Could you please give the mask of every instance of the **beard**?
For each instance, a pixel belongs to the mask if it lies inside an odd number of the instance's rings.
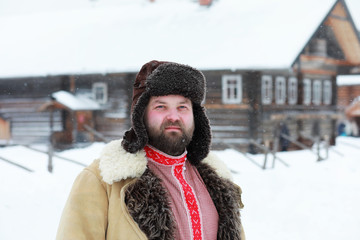
[[[187,129],[180,121],[171,122],[173,121],[166,121],[161,124],[160,129],[157,129],[146,126],[149,138],[149,144],[161,151],[169,155],[174,156],[178,156],[182,154],[185,150],[189,143],[191,142],[194,130],[194,124]],[[181,131],[172,131],[166,132],[165,129],[170,126],[175,126],[179,127]]]

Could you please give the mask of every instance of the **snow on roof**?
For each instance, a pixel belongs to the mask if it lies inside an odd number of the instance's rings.
[[[101,108],[99,104],[93,100],[88,98],[84,96],[76,96],[68,92],[64,91],[60,91],[53,93],[52,96],[56,101],[68,108],[74,111],[87,110],[100,110]]]
[[[95,73],[138,71],[145,62],[153,59],[173,61],[188,64],[201,69],[272,68],[288,68],[319,25],[335,2],[334,0],[305,0],[296,2],[284,0],[251,0],[217,0],[209,9],[189,0],[157,0],[153,3],[145,0],[100,0],[96,1],[64,0],[62,4],[58,1],[53,9],[43,0],[35,0],[23,6],[16,1],[4,0],[0,5],[0,9],[5,6],[13,6],[13,10],[0,10],[0,31],[2,36],[0,40],[0,77]],[[15,14],[15,3],[20,14]],[[347,0],[353,2],[358,0]]]
[[[360,85],[360,75],[349,75],[345,76],[341,75],[342,76],[337,76],[337,85],[341,86],[342,85]]]

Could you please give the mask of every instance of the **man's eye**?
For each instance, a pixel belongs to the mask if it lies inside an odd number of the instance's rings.
[[[156,109],[161,109],[165,107],[163,105],[159,105],[154,108]]]

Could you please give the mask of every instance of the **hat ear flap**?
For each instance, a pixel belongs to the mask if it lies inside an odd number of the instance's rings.
[[[195,128],[192,140],[189,144],[187,148],[187,155],[189,160],[192,164],[196,165],[203,159],[207,156],[210,150],[211,140],[211,131],[210,124],[205,112],[205,108],[195,103],[193,105],[193,109]]]
[[[149,94],[145,92],[145,93],[141,95],[133,109],[132,118],[132,128],[125,132],[124,137],[123,135],[122,145],[125,150],[131,153],[134,153],[144,148],[148,141],[148,137],[147,132],[144,121],[144,116],[146,109],[148,103],[150,98]]]
[[[137,148],[135,143],[139,142],[139,140],[136,134],[134,129],[132,128],[131,128],[127,131],[126,131],[123,137],[122,144],[123,148],[128,152],[133,153],[135,153]]]

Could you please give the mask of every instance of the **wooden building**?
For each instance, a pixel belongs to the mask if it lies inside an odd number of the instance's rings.
[[[335,143],[337,121],[342,113],[337,110],[337,90],[336,79],[339,74],[346,75],[359,73],[360,57],[360,37],[344,1],[337,1],[326,16],[293,62],[291,69],[278,69],[266,70],[254,69],[231,71],[219,71],[205,72],[209,88],[207,96],[211,101],[206,103],[214,131],[214,144],[236,146],[253,151],[252,141],[272,148],[275,143],[281,145],[281,136],[282,130],[286,125],[286,132],[291,139],[288,147],[296,148],[295,142],[297,141],[311,145],[315,140],[328,140],[331,144]],[[282,146],[275,146],[278,151]]]
[[[336,96],[333,92],[336,86],[334,77],[315,81],[315,85],[320,83],[325,87],[309,88],[314,85],[309,78],[303,84],[296,74],[288,69],[280,69],[276,70],[249,70],[205,72],[208,82],[208,89],[206,106],[210,117],[214,136],[214,144],[221,148],[232,146],[244,150],[255,152],[259,151],[257,144],[272,148],[281,149],[281,142],[287,145],[285,149],[296,149],[296,145],[291,144],[291,140],[312,144],[317,137],[330,140],[334,143],[336,135],[334,131],[337,117],[336,102]],[[281,134],[286,134],[290,139],[285,140]]]
[[[303,47],[293,61],[288,63],[289,67],[278,67],[262,68],[258,67],[230,68],[201,68],[207,80],[207,90],[205,103],[213,131],[213,148],[218,149],[232,147],[245,151],[259,152],[262,146],[276,150],[297,148],[296,141],[310,145],[316,140],[328,140],[335,145],[336,124],[339,113],[337,109],[337,90],[336,79],[339,74],[343,75],[360,73],[360,44],[359,35],[344,0],[337,0],[318,26],[308,41],[303,43]],[[98,103],[99,107],[85,113],[88,124],[98,134],[84,139],[91,140],[112,139],[121,138],[124,131],[130,127],[129,116],[133,81],[137,71],[108,71],[103,74],[92,73],[80,74],[57,74],[49,76],[8,78],[0,79],[0,113],[11,122],[11,134],[14,142],[31,142],[48,141],[51,132],[68,132],[68,137],[63,141],[72,143],[78,139],[72,134],[75,129],[85,132],[89,130],[80,125],[82,117],[74,113],[74,109],[64,106],[60,107],[53,102],[49,106],[49,101],[54,101],[53,94],[59,91],[66,91],[76,97],[85,97]],[[48,109],[54,111],[38,111]]]
[[[337,97],[338,101],[338,106],[340,110],[343,110],[347,107],[356,99],[360,96],[360,77],[358,76],[356,80],[359,83],[355,83],[345,84],[338,85]]]
[[[129,127],[128,113],[129,99],[129,91],[131,83],[128,78],[134,77],[134,74],[127,74],[113,74],[103,75],[95,74],[87,75],[21,78],[17,78],[1,79],[0,83],[2,91],[0,98],[0,112],[11,124],[12,142],[23,144],[43,142],[49,141],[52,133],[56,134],[61,143],[66,144],[92,139],[99,140],[95,136],[91,137],[79,137],[82,134],[74,133],[74,131],[84,132],[84,124],[85,124],[97,130],[106,138],[110,140],[118,138],[123,135],[121,133]],[[64,91],[73,97],[73,101],[63,102],[56,98],[58,91]],[[79,109],[75,101],[81,101],[78,99],[82,99],[87,107]],[[98,106],[96,109],[90,107],[89,101],[97,102]]]

